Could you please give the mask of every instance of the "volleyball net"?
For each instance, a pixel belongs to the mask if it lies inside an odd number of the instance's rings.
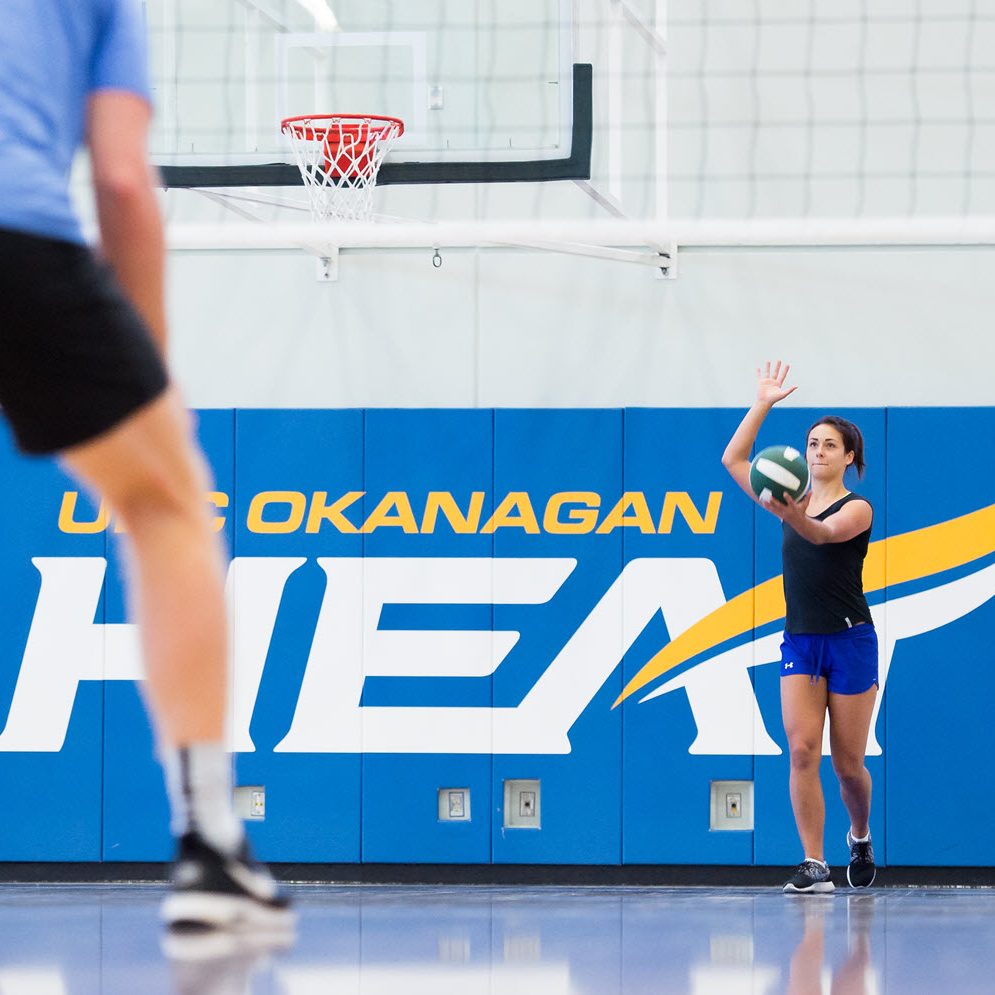
[[[167,189],[167,214],[179,245],[295,244],[311,223],[301,178],[279,122],[291,116],[318,114],[386,115],[404,120],[404,131],[382,164],[369,223],[324,226],[323,235],[334,245],[586,243],[606,245],[993,243],[995,232],[995,0],[751,0],[404,0],[147,0],[157,111],[152,150]]]

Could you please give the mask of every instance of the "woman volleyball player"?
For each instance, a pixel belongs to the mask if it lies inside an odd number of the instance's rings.
[[[823,852],[825,809],[819,773],[825,718],[829,713],[832,762],[851,824],[846,838],[851,855],[846,878],[852,887],[869,887],[876,874],[869,828],[871,779],[863,761],[878,687],[878,639],[863,590],[862,571],[872,524],[872,508],[867,499],[848,490],[843,479],[851,467],[860,478],[864,468],[863,436],[854,424],[836,416],[826,416],[813,423],[806,438],[806,457],[811,476],[811,490],[798,501],[767,499],[761,504],[781,520],[783,531],[783,575],[786,612],[780,681],[783,720],[790,750],[790,799],[805,857],[784,887],[785,892],[830,892],[834,888]],[[757,399],[733,435],[722,458],[723,465],[746,493],[756,500],[749,479],[751,450],[768,411],[797,388],[784,386],[790,367],[779,362],[757,370]]]

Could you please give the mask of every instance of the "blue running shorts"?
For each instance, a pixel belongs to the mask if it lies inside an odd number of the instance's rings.
[[[849,695],[863,693],[878,684],[878,641],[875,626],[865,623],[831,634],[813,634],[785,633],[781,648],[781,676],[808,675],[815,681],[820,677],[826,677],[829,693]]]

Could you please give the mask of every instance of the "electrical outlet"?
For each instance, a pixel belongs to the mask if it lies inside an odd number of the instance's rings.
[[[712,781],[710,787],[710,830],[751,831],[754,827],[754,817],[753,804],[754,794],[752,781]]]
[[[505,780],[504,785],[504,827],[509,828],[524,828],[537,829],[541,828],[541,807],[540,784],[539,780]]]
[[[260,785],[239,786],[234,789],[233,799],[236,815],[244,821],[264,821],[266,812],[266,798],[265,787]]]
[[[438,817],[440,821],[470,821],[470,788],[441,788],[438,794]]]

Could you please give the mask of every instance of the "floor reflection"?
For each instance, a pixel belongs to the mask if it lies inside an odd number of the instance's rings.
[[[881,990],[878,973],[871,959],[871,932],[877,895],[872,892],[845,895],[846,929],[837,928],[833,921],[841,903],[832,895],[805,896],[798,904],[803,923],[801,937],[791,959],[787,989],[788,995],[820,995],[827,991],[835,995],[871,995]],[[826,950],[828,945],[843,948]]]
[[[397,992],[406,995],[604,995],[616,992],[710,995],[934,993],[992,992],[987,950],[995,946],[993,890],[884,889],[819,896],[784,896],[777,890],[424,887],[354,887],[304,886],[294,890],[301,918],[297,941],[288,949],[245,937],[164,935],[155,920],[162,889],[142,886],[34,887],[0,886],[0,995],[158,995],[384,995]]]
[[[186,933],[164,932],[161,936],[161,949],[170,966],[175,995],[245,995],[254,991],[253,982],[271,967],[274,956],[291,948],[293,944],[288,938],[271,939],[265,936],[241,935],[221,932],[209,933]]]

